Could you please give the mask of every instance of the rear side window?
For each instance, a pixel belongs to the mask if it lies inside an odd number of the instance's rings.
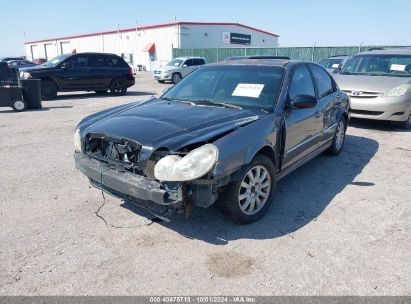
[[[193,59],[193,65],[204,65],[205,63],[203,59]]]
[[[313,74],[314,80],[316,84],[319,96],[319,98],[322,98],[334,92],[333,83],[331,79],[331,78],[327,72],[326,72],[321,68],[315,65],[310,65],[310,68]]]
[[[116,56],[107,56],[107,66],[109,67],[116,68],[120,68],[129,67],[127,63],[120,57]]]
[[[105,67],[105,59],[103,55],[90,55],[89,60],[89,66],[95,68],[100,68]]]
[[[299,65],[301,66],[296,67],[293,73],[290,82],[289,93],[289,97],[292,101],[297,95],[306,95],[315,97],[315,92],[311,76],[309,71],[307,67],[303,65]]]

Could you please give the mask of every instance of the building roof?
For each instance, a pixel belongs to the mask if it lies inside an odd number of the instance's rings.
[[[102,32],[98,32],[78,35],[60,37],[54,38],[50,38],[41,40],[29,41],[24,44],[28,44],[44,42],[58,40],[71,39],[102,35],[128,32],[139,30],[144,30],[165,27],[180,25],[199,25],[220,26],[229,25],[233,26],[237,26],[252,30],[269,35],[276,37],[279,37],[279,35],[269,32],[252,27],[238,23],[224,23],[202,22],[175,22],[171,23],[167,23],[154,25],[146,26],[131,28],[116,30]]]

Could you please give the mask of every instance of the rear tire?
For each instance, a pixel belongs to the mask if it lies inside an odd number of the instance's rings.
[[[339,122],[336,129],[332,142],[332,145],[326,150],[327,154],[332,155],[339,155],[341,152],[343,148],[345,142],[345,138],[347,126],[347,122],[346,118],[343,117]]]
[[[220,201],[220,206],[222,213],[230,217],[236,222],[240,224],[248,224],[256,221],[262,217],[268,210],[273,201],[276,187],[276,180],[275,167],[273,163],[267,156],[258,154],[253,160],[245,169],[242,177],[238,180],[228,185]]]
[[[127,92],[127,81],[125,77],[119,77],[114,79],[113,79],[110,85],[110,91],[113,95],[117,96],[121,96],[126,94]]]
[[[27,109],[27,105],[26,101],[22,100],[15,100],[12,105],[12,107],[15,111],[20,112],[25,111]]]
[[[45,100],[51,100],[56,98],[58,89],[57,86],[54,81],[48,80],[42,80],[41,83],[41,91],[42,99]]]

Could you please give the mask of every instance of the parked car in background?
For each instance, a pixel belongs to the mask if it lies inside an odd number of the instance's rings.
[[[24,58],[22,57],[2,57],[0,60],[0,61],[5,62],[7,62],[13,60],[24,60]]]
[[[328,72],[333,73],[338,72],[343,66],[346,62],[352,58],[352,56],[342,55],[344,56],[338,55],[340,56],[332,56],[328,58],[322,59],[319,63],[321,66],[325,68]]]
[[[120,197],[151,201],[150,208],[161,207],[163,212],[171,210],[190,213],[192,206],[209,207],[220,198],[222,211],[239,223],[250,223],[257,220],[266,213],[274,198],[277,181],[317,155],[324,151],[336,155],[342,151],[349,117],[349,97],[339,89],[331,76],[319,64],[284,60],[239,60],[207,65],[195,71],[167,91],[163,96],[140,103],[127,104],[97,113],[82,120],[77,127],[74,137],[75,161],[78,169],[88,177],[92,185]]]
[[[30,61],[26,60],[10,60],[12,61],[7,61],[8,66],[11,68],[18,69],[28,67],[32,67],[38,65]]]
[[[166,81],[170,81],[173,83],[177,83],[183,78],[192,72],[199,67],[207,63],[206,59],[202,57],[180,57],[172,60],[166,65],[161,67],[154,70],[153,76],[158,82],[163,83]]]
[[[36,58],[38,59],[33,59],[32,61],[37,64],[42,64],[48,61],[47,60],[46,58]]]
[[[58,56],[43,64],[33,67],[20,69],[20,78],[25,79],[30,78],[42,80],[42,96],[44,100],[54,99],[59,91],[94,91],[101,94],[106,93],[109,89],[113,95],[125,95],[128,87],[134,85],[135,81],[133,71],[130,67],[120,56],[112,54],[94,53],[79,53],[75,54],[67,54]]]
[[[351,109],[352,117],[368,119],[383,120],[396,122],[403,128],[411,128],[411,50],[407,49],[390,50],[381,50],[369,51],[358,54],[345,65],[339,73],[334,76],[340,88],[351,97]]]
[[[289,60],[291,59],[287,56],[280,56],[262,55],[257,55],[255,56],[234,56],[225,58],[224,61],[245,60],[243,59],[282,59]]]

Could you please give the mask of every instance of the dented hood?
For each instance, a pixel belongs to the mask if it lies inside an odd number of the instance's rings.
[[[141,105],[131,105],[112,115],[108,115],[104,111],[100,120],[98,113],[89,118],[94,121],[81,131],[83,136],[89,133],[101,133],[113,137],[130,139],[144,146],[152,147],[155,149],[162,147],[175,150],[187,145],[198,142],[205,141],[222,134],[259,119],[266,115],[264,112],[255,110],[226,108],[215,106],[192,105],[173,101],[167,101],[155,99]],[[81,124],[87,124],[87,118],[86,118]]]

